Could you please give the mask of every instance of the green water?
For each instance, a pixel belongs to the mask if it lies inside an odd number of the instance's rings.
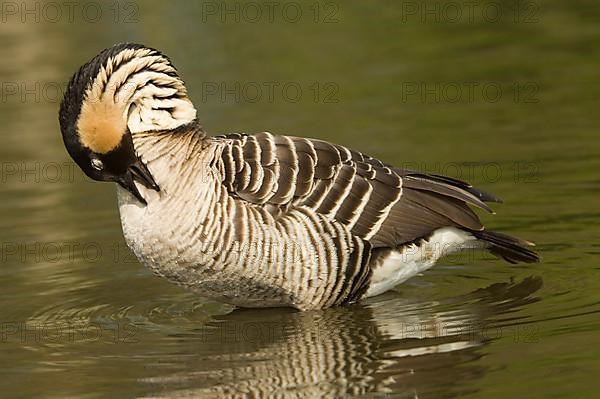
[[[600,7],[593,1],[556,1],[463,3],[371,1],[275,3],[273,12],[263,3],[209,2],[77,3],[71,15],[63,3],[28,2],[29,14],[22,3],[3,3],[0,30],[0,78],[2,85],[0,152],[0,391],[3,397],[248,397],[591,398],[599,393],[600,347],[599,187]],[[207,130],[212,133],[268,131],[326,139],[350,146],[392,163],[460,177],[502,197],[506,204],[496,206],[497,215],[481,215],[487,226],[535,241],[544,259],[542,264],[512,266],[475,251],[447,258],[425,274],[370,302],[319,312],[298,313],[288,310],[238,310],[198,298],[150,274],[127,250],[120,230],[114,186],[89,182],[68,158],[60,138],[57,117],[61,89],[78,66],[103,48],[120,41],[138,41],[165,51],[179,69]]]

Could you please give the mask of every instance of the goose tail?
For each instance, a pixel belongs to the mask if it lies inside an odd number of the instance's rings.
[[[529,248],[535,245],[534,243],[527,241],[502,233],[491,231],[483,230],[481,231],[471,231],[471,234],[479,240],[483,242],[489,252],[513,264],[522,262],[527,263],[535,263],[540,262],[541,258],[537,253]]]

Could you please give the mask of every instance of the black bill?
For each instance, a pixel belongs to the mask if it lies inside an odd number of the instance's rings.
[[[144,163],[138,158],[134,164],[130,165],[127,171],[124,175],[115,180],[119,185],[128,191],[142,203],[147,206],[147,202],[141,194],[134,182],[137,181],[147,188],[159,192],[160,188],[155,181],[152,175]]]

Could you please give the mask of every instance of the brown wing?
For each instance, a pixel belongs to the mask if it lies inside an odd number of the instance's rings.
[[[253,204],[265,206],[278,215],[291,207],[304,206],[344,224],[357,236],[370,242],[374,247],[392,247],[426,236],[438,228],[449,226],[455,226],[471,230],[483,230],[482,225],[469,204],[491,211],[484,201],[500,201],[495,197],[475,189],[466,183],[456,179],[391,167],[376,159],[338,145],[319,140],[260,133],[252,136],[236,134],[214,138],[223,141],[224,147],[221,158],[223,182],[231,193]]]

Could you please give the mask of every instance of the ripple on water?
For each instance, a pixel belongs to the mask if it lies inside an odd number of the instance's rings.
[[[50,304],[33,313],[25,322],[30,330],[41,329],[49,331],[54,330],[56,335],[63,335],[67,334],[73,339],[41,340],[41,343],[50,343],[53,347],[66,346],[76,343],[108,343],[114,340],[114,336],[105,332],[121,332],[132,337],[131,342],[136,342],[143,336],[154,334],[161,336],[180,336],[192,334],[195,328],[208,322],[211,314],[217,314],[226,311],[229,307],[193,298],[191,294],[183,293],[179,295],[165,296],[147,301],[141,300],[131,305],[122,305],[111,303],[98,304],[98,298],[92,297],[85,299],[80,294],[72,299],[67,301]]]
[[[327,397],[405,392],[411,397],[428,393],[431,387],[443,388],[436,396],[455,396],[466,392],[459,388],[459,381],[479,379],[485,370],[471,361],[480,358],[480,349],[494,339],[486,332],[499,315],[517,311],[533,300],[533,295],[541,286],[540,278],[529,278],[522,281],[499,284],[458,297],[449,298],[436,302],[415,303],[390,293],[362,304],[316,312],[297,312],[285,309],[255,310],[237,310],[229,314],[213,317],[206,328],[196,330],[196,335],[189,335],[179,348],[179,353],[169,353],[170,370],[157,370],[157,375],[141,379],[149,386],[149,397],[236,397],[240,395],[258,396]],[[166,360],[164,354],[156,359],[146,359],[149,368]]]

